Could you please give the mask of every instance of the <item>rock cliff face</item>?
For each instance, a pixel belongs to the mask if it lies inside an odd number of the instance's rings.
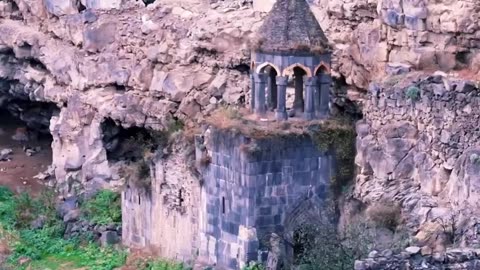
[[[336,48],[333,68],[339,76],[344,78],[347,85],[345,89],[349,97],[354,100],[359,98],[357,89],[367,89],[369,82],[380,79],[386,74],[395,74],[399,67],[406,69],[428,69],[459,72],[461,74],[474,74],[479,72],[479,46],[478,4],[471,0],[449,1],[413,0],[404,1],[398,0],[363,0],[359,1],[351,0],[316,0],[317,7],[315,10],[327,35]]]
[[[32,100],[53,102],[61,108],[61,114],[52,121],[52,132],[56,137],[54,148],[65,155],[54,161],[59,179],[65,179],[72,166],[82,171],[81,180],[110,177],[100,143],[99,122],[108,117],[126,126],[136,126],[164,129],[172,119],[200,121],[222,101],[229,104],[242,103],[248,101],[249,38],[261,23],[263,15],[251,9],[249,1],[158,1],[146,7],[141,2],[123,1],[54,1],[9,0],[0,3],[0,62],[1,92],[14,96],[22,95]],[[467,66],[475,68],[475,58],[478,42],[477,6],[471,1],[459,1],[451,2],[386,0],[382,1],[320,0],[311,5],[335,48],[334,70],[346,90],[366,89],[370,80],[399,69],[421,68],[460,69]],[[346,91],[351,99],[358,99],[358,91]],[[64,153],[78,153],[81,158],[76,161]],[[337,104],[344,104],[344,99],[338,99]],[[86,139],[86,134],[98,134]],[[85,162],[95,164],[82,167]]]
[[[253,10],[250,1],[159,0],[147,6],[137,1],[7,0],[0,2],[0,106],[15,112],[31,123],[40,122],[53,134],[53,163],[58,184],[66,192],[75,192],[75,188],[96,188],[110,185],[121,178],[108,156],[102,125],[108,119],[125,128],[135,127],[165,130],[178,120],[192,127],[221,104],[245,104],[248,100],[250,55],[249,41],[262,22],[264,14]],[[461,233],[465,244],[477,242],[477,221],[473,219],[480,191],[478,191],[480,150],[477,144],[479,138],[478,89],[474,84],[441,76],[426,77],[422,75],[395,76],[367,90],[369,83],[382,77],[416,69],[438,69],[457,72],[461,76],[472,76],[480,71],[480,46],[479,5],[473,0],[441,1],[423,0],[315,0],[311,6],[335,49],[333,67],[339,98],[334,101],[341,106],[346,101],[342,94],[364,106],[365,120],[358,125],[358,149],[357,164],[362,168],[355,187],[355,196],[368,203],[388,199],[400,202],[410,215],[408,222],[411,229],[420,227],[417,238],[430,243],[442,238],[438,233],[445,222],[454,220],[462,232],[453,232],[453,241]],[[21,105],[33,101],[48,107],[42,114],[26,114]],[[172,168],[176,161],[170,159],[165,166]]]
[[[400,202],[406,213],[409,227],[415,231],[417,239],[425,244],[431,244],[433,248],[441,248],[450,241],[471,245],[476,243],[478,235],[476,213],[478,199],[479,163],[479,154],[478,143],[480,134],[478,130],[480,115],[476,108],[480,101],[480,97],[477,86],[473,82],[445,77],[441,75],[427,76],[416,73],[406,75],[399,75],[388,79],[381,84],[372,84],[365,106],[365,119],[358,123],[357,128],[358,135],[356,164],[361,168],[355,187],[356,194],[362,201],[369,202],[384,200]],[[440,241],[439,234],[449,234],[448,241]]]
[[[139,7],[132,3],[122,6],[123,10],[104,11],[88,9],[80,13],[76,5],[47,1],[46,9],[36,1],[7,1],[0,4],[1,17],[0,28],[0,93],[10,100],[21,99],[54,103],[60,108],[60,113],[52,119],[50,127],[53,136],[54,162],[59,183],[74,182],[108,182],[112,177],[102,140],[101,124],[107,117],[126,127],[134,126],[164,130],[174,120],[182,120],[188,124],[201,121],[204,114],[214,110],[219,103],[237,104],[247,100],[249,57],[246,44],[254,26],[262,20],[252,10],[225,8],[217,4],[217,11],[202,3],[187,3],[187,8],[167,3]]]

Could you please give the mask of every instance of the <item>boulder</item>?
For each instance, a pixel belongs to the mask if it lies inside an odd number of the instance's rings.
[[[63,218],[64,223],[74,222],[78,220],[81,215],[81,213],[80,209],[72,209],[74,210],[70,210]]]
[[[77,208],[78,206],[78,200],[76,196],[72,196],[62,200],[62,202],[58,205],[57,210],[58,215],[62,218],[69,212]]]
[[[276,1],[277,0],[253,0],[253,7],[255,11],[265,12],[269,12],[273,6]]]
[[[44,0],[45,5],[48,12],[53,15],[58,16],[69,15],[78,13],[78,0]]]
[[[120,239],[116,231],[105,231],[101,233],[100,242],[102,246],[106,246],[113,245],[119,243]]]
[[[82,1],[87,8],[101,10],[120,9],[121,9],[124,2],[123,0],[82,0]]]
[[[411,246],[409,247],[408,247],[404,250],[408,253],[412,255],[416,255],[416,254],[420,253],[421,249],[420,247],[415,246]]]
[[[1,150],[0,151],[0,161],[8,161],[10,160],[10,156],[13,152],[13,150],[11,149],[3,149]]]
[[[102,51],[106,47],[111,44],[115,42],[115,38],[117,26],[115,22],[107,22],[95,27],[88,27],[84,32],[83,38],[84,48],[91,52],[95,52]]]
[[[155,94],[157,95],[170,97],[171,100],[177,102],[181,102],[182,100],[193,87],[193,82],[184,75],[179,72],[169,73],[163,71],[155,70],[153,76],[150,87],[150,90],[156,92]]]
[[[43,228],[47,220],[47,217],[42,215],[36,218],[36,219],[32,221],[30,225],[31,229],[39,229]]]
[[[446,190],[442,195],[445,197],[455,205],[476,207],[480,206],[480,148],[476,147],[473,147],[464,152],[458,159],[455,165],[449,180],[448,181]]]

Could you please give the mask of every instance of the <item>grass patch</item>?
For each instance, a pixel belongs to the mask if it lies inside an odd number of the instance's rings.
[[[64,223],[56,217],[54,192],[48,191],[37,198],[32,198],[26,193],[16,195],[7,188],[0,186],[0,223],[2,239],[6,240],[11,252],[3,269],[21,270],[28,269],[78,269],[82,268],[92,270],[111,270],[124,264],[126,256],[125,252],[112,247],[102,248],[96,244],[82,239],[63,239]],[[93,201],[88,208],[94,217],[101,221],[118,220],[118,215],[111,212],[117,198],[109,193],[102,192],[91,201]],[[30,229],[30,222],[40,215],[45,217],[44,227],[40,229]],[[26,263],[19,265],[21,259],[27,259]],[[104,209],[99,212],[98,208]]]
[[[97,224],[104,225],[121,223],[121,198],[120,194],[109,190],[101,190],[92,198],[88,200],[81,205],[81,209],[84,215],[84,218]]]
[[[143,259],[137,259],[135,263],[135,265],[136,269],[143,270],[191,270],[192,268],[187,266],[183,263],[176,262],[172,261],[157,259],[149,258]]]

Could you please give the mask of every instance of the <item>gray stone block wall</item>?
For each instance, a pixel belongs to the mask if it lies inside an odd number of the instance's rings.
[[[299,207],[304,201],[313,202],[320,208],[329,190],[328,182],[332,174],[333,160],[330,154],[319,151],[309,137],[292,136],[287,138],[273,138],[258,140],[253,140],[240,135],[234,135],[230,132],[212,131],[208,147],[211,157],[211,163],[204,173],[204,199],[206,203],[205,223],[201,238],[208,241],[199,252],[201,257],[209,258],[219,265],[231,269],[238,269],[249,261],[258,259],[258,251],[261,246],[260,239],[272,232],[283,233],[286,226],[295,221]],[[247,237],[245,232],[250,232]]]

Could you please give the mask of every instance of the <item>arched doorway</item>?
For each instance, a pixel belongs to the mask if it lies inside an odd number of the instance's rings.
[[[322,205],[321,201],[316,195],[310,194],[306,194],[306,196],[300,199],[297,203],[293,205],[287,213],[284,226],[285,230],[285,246],[286,264],[291,265],[297,264],[306,251],[315,243],[311,242],[315,239],[314,235],[317,228],[314,224],[320,224],[322,221],[322,212],[320,208]]]
[[[289,78],[289,83],[287,89],[287,109],[291,109],[295,116],[299,116],[303,113],[304,109],[304,89],[305,85],[304,78],[306,76],[311,76],[311,72],[309,68],[299,64],[295,64],[286,68],[283,75]],[[288,102],[291,98],[293,92],[293,103]]]
[[[314,95],[315,113],[318,118],[323,118],[327,116],[329,111],[330,89],[331,79],[329,67],[322,63],[315,69],[315,75],[318,79],[318,86],[316,87]]]
[[[277,107],[277,88],[276,77],[279,76],[279,75],[276,68],[269,64],[261,69],[260,68],[260,73],[264,73],[267,74],[267,91],[265,92],[266,104],[268,110],[270,111],[274,111]]]

